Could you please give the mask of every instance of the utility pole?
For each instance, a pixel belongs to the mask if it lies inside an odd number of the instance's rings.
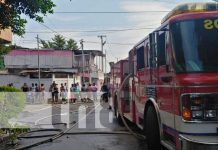
[[[84,41],[82,38],[80,41],[82,52],[82,84],[84,84],[84,43],[83,45]]]
[[[106,65],[107,63],[106,60],[107,62],[106,57],[107,53],[106,55],[106,48],[105,50],[105,72],[106,74],[107,65]]]
[[[106,41],[103,41],[103,38],[107,36],[104,35],[99,35],[101,36],[97,36],[101,39],[101,48],[102,54],[104,54],[103,49],[103,47],[106,43]],[[103,59],[103,55],[102,58],[101,62],[102,66],[101,65],[102,72],[104,72]],[[105,63],[105,65],[106,65],[106,64]],[[105,71],[106,71],[106,70],[105,69]]]
[[[36,39],[37,37],[37,47],[38,51],[37,49],[38,53],[38,87],[39,89],[41,84],[40,81],[41,77],[40,66],[40,62],[39,49],[39,36],[37,35]]]

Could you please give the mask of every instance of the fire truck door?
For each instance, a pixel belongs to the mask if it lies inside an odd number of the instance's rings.
[[[159,106],[162,122],[165,125],[172,127],[174,127],[173,99],[173,85],[172,87],[173,82],[172,78],[173,78],[172,74],[167,68],[167,67],[169,63],[169,56],[167,44],[168,42],[168,32],[159,32],[158,35],[157,40],[158,38],[157,47],[157,72],[158,76],[157,85],[157,102]]]
[[[157,77],[157,35],[156,33],[152,33],[151,35],[150,33],[150,47],[148,57],[149,57],[149,61],[150,75],[150,84],[152,85],[156,85],[158,80]]]

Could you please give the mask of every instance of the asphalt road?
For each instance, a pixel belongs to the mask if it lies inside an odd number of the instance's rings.
[[[122,134],[127,132],[125,127],[119,126],[114,117],[113,112],[107,109],[107,104],[98,104],[88,103],[86,104],[81,104],[69,106],[67,105],[55,105],[50,107],[46,107],[39,109],[35,109],[41,111],[34,111],[41,115],[41,120],[38,114],[36,117],[33,112],[26,111],[24,116],[28,116],[25,119],[26,122],[31,122],[39,128],[52,128],[49,124],[49,118],[53,118],[53,123],[67,122],[68,125],[59,124],[52,126],[63,130],[69,130],[67,134],[51,142],[36,146],[28,149],[35,150],[134,150],[146,150],[146,142],[138,140],[133,136],[129,134]],[[23,139],[19,139],[19,145],[12,148],[20,148],[49,138],[44,136],[43,138]],[[44,132],[37,132],[25,135],[26,136],[36,136],[41,135],[56,134],[56,131],[48,131]],[[57,115],[52,116],[48,115],[43,117],[41,114],[45,114],[52,111],[52,114],[58,114],[56,113],[64,114],[63,116]],[[70,112],[71,116],[64,117],[66,112]],[[11,147],[9,148],[7,147],[6,149],[11,149]],[[60,112],[60,106],[62,109]],[[29,112],[32,115],[28,115]],[[32,110],[34,108],[29,108]],[[80,109],[77,108],[80,107]]]

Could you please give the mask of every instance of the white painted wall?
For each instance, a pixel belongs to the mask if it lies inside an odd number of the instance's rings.
[[[38,79],[30,79],[29,76],[25,77],[14,75],[0,75],[0,86],[7,85],[11,83],[13,83],[14,87],[19,88],[21,88],[25,82],[28,86],[31,87],[32,83],[37,83],[38,85]],[[53,78],[48,79],[50,78],[43,79],[43,77],[40,81],[42,85],[42,82],[45,86],[45,90],[48,91],[50,86],[53,82],[54,80],[57,83],[59,88],[60,88],[61,83],[67,83],[67,84],[70,88],[72,83],[73,84],[74,83],[74,79],[72,78],[66,79],[68,78],[55,78],[51,79]],[[76,77],[75,79],[75,83],[80,83],[79,77]]]
[[[14,87],[19,88],[21,88],[25,82],[26,83],[27,83],[28,86],[31,87],[31,84],[34,83],[34,84],[37,83],[38,85],[38,79],[30,79],[29,76],[25,77],[14,75],[0,75],[0,86],[7,85],[11,83],[13,83]],[[41,79],[41,84],[42,82],[45,86],[47,92],[48,91],[50,86],[52,82],[52,78],[50,79]]]

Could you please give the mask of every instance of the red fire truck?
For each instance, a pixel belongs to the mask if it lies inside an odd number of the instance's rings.
[[[164,18],[160,27],[151,33],[132,48],[129,52],[129,57],[111,66],[111,76],[113,107],[119,121],[122,115],[142,129],[147,138],[148,148],[151,150],[161,149],[163,146],[169,149],[184,150],[192,149],[201,150],[205,149],[210,150],[218,149],[218,5],[215,3],[192,3],[180,5],[174,9]],[[117,112],[120,106],[120,113]]]

